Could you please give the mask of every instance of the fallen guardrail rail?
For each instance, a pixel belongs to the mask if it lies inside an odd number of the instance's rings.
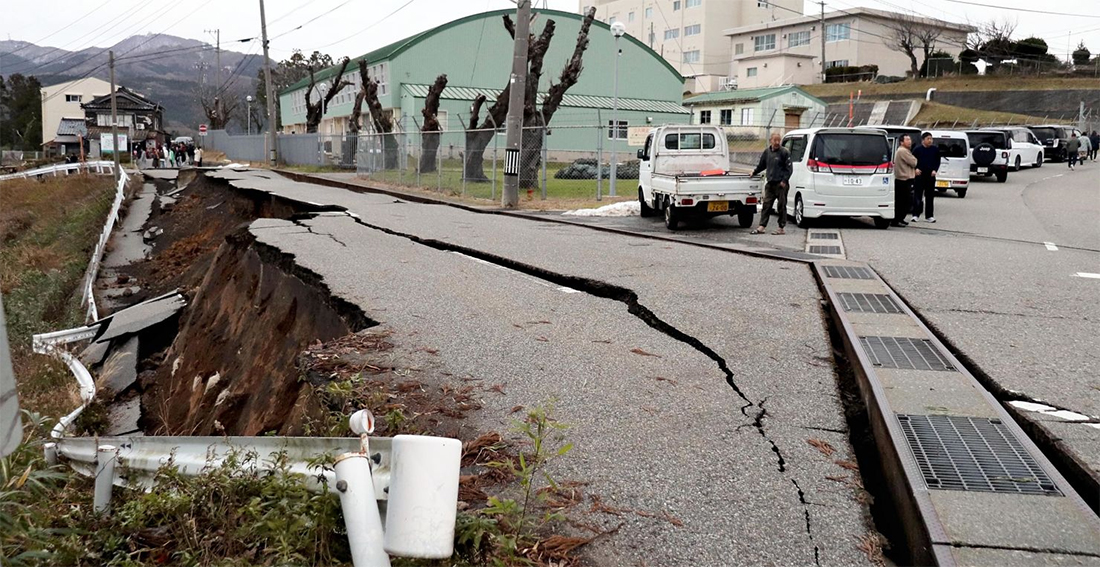
[[[21,179],[46,175],[57,176],[83,172],[101,174],[113,173],[114,165],[112,161],[89,161],[91,162],[80,163],[58,164],[5,175],[0,175],[0,181],[15,179]]]

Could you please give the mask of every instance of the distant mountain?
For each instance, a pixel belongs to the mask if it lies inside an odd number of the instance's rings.
[[[18,73],[37,76],[43,85],[51,85],[88,76],[109,80],[108,51],[114,50],[116,58],[116,82],[148,97],[165,107],[167,130],[183,133],[196,131],[198,125],[206,121],[197,93],[204,79],[208,89],[215,85],[217,72],[216,54],[213,46],[205,42],[168,35],[134,35],[108,48],[87,48],[75,52],[53,47],[38,46],[24,41],[0,40],[0,77]],[[223,42],[221,51],[222,83],[228,83],[225,96],[244,96],[255,93],[255,81],[263,60],[261,54],[248,55],[225,48],[246,45],[238,42]]]

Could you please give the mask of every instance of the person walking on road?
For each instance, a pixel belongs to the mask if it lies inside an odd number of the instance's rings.
[[[203,167],[203,150],[200,146],[194,150],[194,162],[198,168]]]
[[[1091,147],[1091,154],[1090,158],[1094,161],[1097,159],[1098,151],[1100,148],[1100,133],[1094,130],[1089,136]]]
[[[793,166],[789,151],[781,145],[781,136],[777,133],[773,133],[770,138],[770,145],[762,153],[758,164],[751,176],[756,176],[762,171],[766,171],[766,182],[764,192],[764,201],[759,224],[750,234],[764,234],[773,207],[778,199],[778,218],[779,228],[771,234],[784,235],[787,218],[786,205],[789,186],[789,180],[793,172]]]
[[[913,185],[913,180],[916,175],[917,158],[911,153],[912,140],[910,136],[906,134],[901,136],[894,160],[895,178],[895,216],[891,226],[901,227],[908,226],[905,217],[911,208],[911,204]]]
[[[1081,145],[1076,133],[1073,133],[1066,144],[1066,156],[1068,163],[1069,170],[1073,170],[1077,162],[1079,152]]]
[[[1090,137],[1084,134],[1080,135],[1081,146],[1081,150],[1084,155],[1080,160],[1083,166],[1084,161],[1088,159],[1092,156],[1093,152],[1093,148],[1091,144]]]
[[[929,131],[922,134],[922,145],[911,151],[917,160],[916,175],[914,187],[914,195],[911,222],[918,222],[923,209],[926,222],[935,223],[934,206],[936,176],[941,163],[939,148],[933,144],[933,136]]]

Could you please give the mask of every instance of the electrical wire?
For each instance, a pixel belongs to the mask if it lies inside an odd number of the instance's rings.
[[[316,16],[297,26],[275,36],[270,38],[269,41],[274,41],[274,40],[287,35],[295,31],[299,30],[317,20],[333,12],[350,3],[353,0],[345,0],[345,1],[330,9]]]
[[[367,31],[368,30],[383,22],[412,4],[416,0],[408,0],[396,9],[377,21],[360,30],[357,31],[352,34],[334,42],[314,48],[316,50],[324,49],[340,43]]]
[[[31,42],[16,50],[7,53],[8,55],[12,55],[26,49],[31,46],[39,46],[44,41],[82,21],[90,15],[98,11],[111,2],[113,0],[105,0],[104,2],[92,10],[75,19],[70,23],[35,41]]]
[[[1100,15],[1090,14],[1070,13],[1058,12],[1011,7],[999,6],[984,4],[962,0],[946,0],[953,3],[976,6],[996,10],[1011,11],[1051,15],[1065,16],[1079,18],[1095,18],[1100,19]]]

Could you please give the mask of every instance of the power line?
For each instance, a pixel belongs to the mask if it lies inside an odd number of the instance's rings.
[[[301,29],[307,25],[335,11],[351,2],[353,0],[345,0],[345,1],[334,7],[314,17],[299,25],[269,39],[269,41],[274,41],[274,40]]]
[[[28,42],[28,44],[7,54],[12,55],[21,51],[33,45],[38,47],[40,43],[82,21],[90,15],[98,11],[111,2],[111,0],[107,0],[92,10],[75,19],[67,25],[33,42]]]
[[[348,36],[334,42],[314,48],[315,50],[324,49],[340,43],[364,32],[385,21],[389,18],[403,10],[416,0],[408,0],[396,9],[377,21],[360,30],[359,30]]]
[[[962,0],[947,0],[950,2],[981,7],[991,9],[1022,12],[1073,17],[1097,18],[1100,19],[1100,15],[1073,13],[1058,12],[999,6],[984,4]]]

